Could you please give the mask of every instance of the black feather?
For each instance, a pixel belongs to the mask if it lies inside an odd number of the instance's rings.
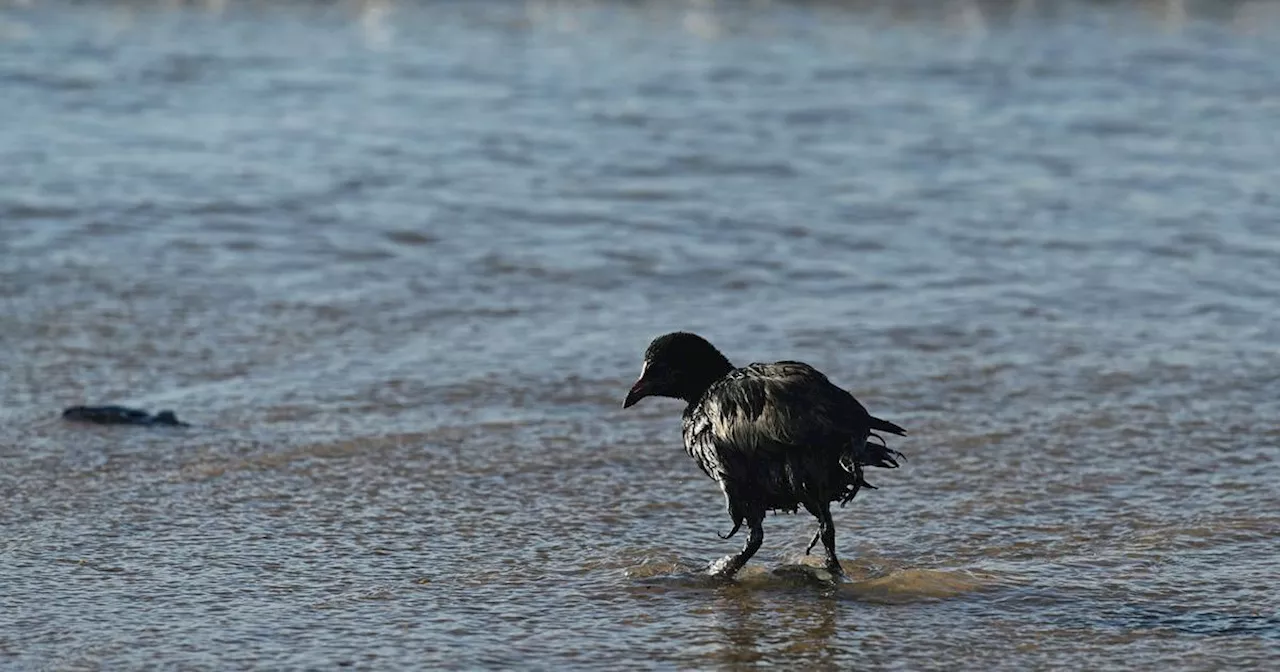
[[[627,406],[644,396],[670,396],[688,401],[682,420],[685,449],[702,470],[720,485],[736,532],[745,520],[753,533],[742,553],[731,559],[724,571],[733,573],[759,548],[759,524],[768,510],[796,511],[802,506],[818,518],[828,554],[828,569],[839,572],[829,508],[832,502],[849,503],[863,487],[874,489],[864,478],[863,467],[897,468],[904,455],[888,447],[876,431],[905,436],[903,427],[870,415],[860,402],[813,367],[797,361],[758,363],[735,369],[708,341],[690,333],[673,333],[655,339],[646,352],[645,371],[628,396]]]
[[[700,399],[686,407],[683,421],[685,448],[706,474],[736,490],[731,507],[753,512],[763,510],[795,510],[807,504],[817,506],[834,501],[846,501],[864,484],[860,467],[897,468],[899,453],[871,440],[871,429],[888,425],[902,432],[900,427],[871,417],[859,402],[812,367],[798,362],[780,362],[773,364],[753,364],[733,371],[709,386]]]
[[[907,436],[906,430],[899,426],[893,423],[873,416],[869,416],[870,422],[870,429],[876,431],[881,431],[901,436]]]

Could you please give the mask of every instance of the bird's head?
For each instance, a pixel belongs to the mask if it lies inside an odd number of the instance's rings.
[[[660,396],[681,399],[691,403],[697,400],[713,382],[729,373],[733,368],[727,359],[707,340],[695,334],[684,332],[674,332],[655,338],[646,349],[640,377],[632,387],[623,402],[623,408],[628,408],[646,396]]]

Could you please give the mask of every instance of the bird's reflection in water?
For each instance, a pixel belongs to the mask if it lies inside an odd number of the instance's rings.
[[[734,585],[720,590],[710,609],[710,626],[716,634],[714,645],[707,650],[708,663],[715,665],[743,665],[770,662],[789,665],[817,665],[821,668],[834,668],[840,652],[849,642],[840,642],[836,636],[840,601],[833,596],[818,596],[807,590],[791,599],[779,599],[777,594],[761,596],[759,590],[746,586]]]

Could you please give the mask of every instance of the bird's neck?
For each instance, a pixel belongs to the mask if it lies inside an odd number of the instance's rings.
[[[697,404],[711,386],[734,370],[733,365],[721,354],[717,352],[714,358],[706,362],[704,366],[700,367],[696,375],[690,376],[687,383],[682,391],[680,398],[691,405]]]

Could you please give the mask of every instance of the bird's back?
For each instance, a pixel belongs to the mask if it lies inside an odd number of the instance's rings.
[[[748,486],[774,500],[794,500],[786,506],[793,506],[800,489],[818,486],[828,472],[835,479],[840,471],[839,460],[865,441],[870,431],[868,412],[851,394],[830,382],[825,375],[803,362],[782,361],[773,363],[757,363],[736,369],[712,385],[698,402],[689,405],[684,414],[684,439],[686,450],[709,476],[719,481],[734,481]]]

